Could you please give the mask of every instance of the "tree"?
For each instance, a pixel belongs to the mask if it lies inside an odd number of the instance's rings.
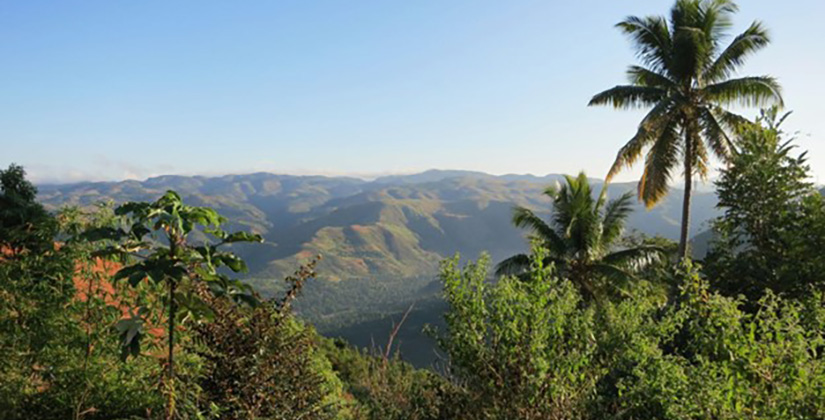
[[[57,223],[35,199],[37,190],[26,178],[23,167],[12,164],[6,171],[0,171],[0,356],[0,411],[10,418],[24,418],[29,402],[43,395],[39,388],[46,388],[52,384],[50,368],[57,362],[62,362],[58,343],[65,343],[61,339],[74,333],[70,319],[66,317],[66,309],[75,293],[72,283],[73,262],[70,254],[55,247],[54,240],[57,233]]]
[[[261,236],[243,232],[227,233],[219,227],[226,220],[211,208],[186,206],[175,191],[168,191],[154,203],[129,202],[117,207],[115,214],[122,217],[123,228],[104,227],[90,231],[87,235],[93,238],[115,240],[115,244],[102,251],[101,255],[136,259],[135,263],[125,266],[115,274],[114,280],[127,279],[134,288],[147,281],[165,286],[166,291],[167,357],[166,391],[167,395],[167,418],[175,417],[175,377],[174,356],[176,323],[183,314],[187,319],[212,317],[212,309],[201,299],[205,292],[247,303],[256,302],[249,286],[230,278],[218,269],[224,267],[233,272],[245,272],[247,268],[243,260],[232,253],[218,250],[224,245],[239,242],[262,242]],[[137,308],[131,318],[123,319],[117,326],[123,338],[124,356],[140,354],[140,340],[144,333],[144,320],[145,308]],[[206,239],[200,244],[192,243],[190,236],[198,228],[218,241]]]
[[[744,118],[723,108],[730,104],[750,106],[782,102],[779,84],[772,76],[730,78],[749,56],[769,44],[770,38],[762,23],[755,21],[723,49],[722,42],[732,24],[730,16],[738,10],[736,4],[728,0],[677,0],[671,11],[670,21],[661,16],[629,17],[616,26],[633,40],[641,65],[630,66],[627,72],[630,84],[613,87],[594,96],[588,105],[610,105],[618,109],[651,108],[639,125],[637,132],[620,150],[605,180],[610,181],[623,167],[633,165],[647,147],[643,176],[638,185],[638,198],[651,208],[668,192],[672,172],[681,161],[684,171],[684,194],[679,251],[681,258],[687,258],[692,181],[694,173],[705,179],[710,164],[708,151],[725,162],[734,147],[728,132],[743,122]]]
[[[617,250],[631,206],[632,195],[628,193],[608,202],[605,188],[595,199],[586,175],[582,172],[575,178],[566,175],[566,185],[547,188],[544,193],[552,200],[552,222],[548,224],[529,209],[520,206],[514,209],[513,224],[520,228],[526,228],[532,231],[531,239],[547,252],[544,265],[554,264],[560,275],[570,280],[581,289],[585,296],[592,299],[613,291],[623,283],[634,278],[635,273],[659,258],[662,250],[656,246],[640,245]],[[522,275],[531,269],[531,257],[526,254],[518,254],[499,263],[496,270],[497,275],[515,274]]]
[[[767,288],[778,294],[800,297],[808,293],[809,286],[824,287],[825,281],[821,274],[825,268],[825,260],[821,252],[825,244],[825,204],[822,197],[810,181],[810,169],[804,152],[795,156],[794,138],[786,139],[780,127],[788,114],[779,117],[776,107],[763,111],[755,123],[744,126],[739,130],[738,150],[732,154],[729,167],[722,170],[716,183],[719,197],[719,206],[725,213],[714,222],[715,241],[705,261],[707,274],[715,280],[714,285],[727,294],[734,295],[743,294],[755,302]]]
[[[19,165],[11,164],[7,170],[0,170],[0,251],[8,256],[15,256],[27,250],[35,252],[44,251],[53,247],[58,228],[56,221],[48,213],[36,200],[37,188],[25,178],[25,169]]]

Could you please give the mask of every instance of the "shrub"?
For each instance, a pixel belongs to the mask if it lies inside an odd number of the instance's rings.
[[[529,278],[504,277],[494,282],[487,279],[487,257],[460,270],[457,258],[445,261],[442,270],[445,297],[450,305],[446,330],[440,333],[439,345],[450,357],[449,377],[466,397],[462,418],[577,419],[584,418],[739,419],[823,418],[825,414],[825,366],[819,354],[825,346],[825,310],[819,293],[804,301],[786,300],[768,292],[752,313],[743,309],[743,302],[710,291],[706,281],[688,264],[673,279],[680,289],[679,295],[663,305],[659,296],[640,287],[626,300],[581,306],[581,297],[569,281],[555,277],[551,268],[542,267],[540,254]]]
[[[199,378],[199,385],[203,391],[204,405],[214,407],[222,419],[246,419],[261,418],[284,419],[308,418],[315,419],[332,419],[342,410],[341,385],[332,372],[328,362],[317,348],[317,337],[312,330],[295,320],[289,310],[289,303],[305,281],[315,276],[311,266],[302,268],[291,278],[293,286],[281,302],[268,301],[255,308],[242,307],[226,299],[204,294],[204,299],[214,313],[214,321],[198,323],[194,329],[196,346],[191,350],[203,359],[204,369]]]

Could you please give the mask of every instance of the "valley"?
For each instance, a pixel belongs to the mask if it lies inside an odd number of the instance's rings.
[[[439,261],[456,253],[473,260],[486,251],[495,262],[527,249],[524,232],[511,225],[511,211],[515,204],[532,208],[543,217],[548,217],[549,203],[541,193],[544,188],[563,180],[563,175],[510,175],[496,176],[478,172],[433,170],[418,174],[388,176],[369,181],[346,177],[296,176],[261,173],[215,177],[164,176],[138,181],[40,186],[39,198],[50,210],[68,206],[91,207],[100,202],[151,201],[170,188],[177,191],[192,205],[213,207],[228,218],[231,229],[246,229],[264,235],[265,243],[234,246],[235,250],[251,267],[245,279],[267,296],[274,296],[286,288],[282,279],[313,256],[322,255],[316,280],[307,284],[295,310],[323,334],[342,337],[361,347],[384,344],[394,321],[414,302],[412,314],[399,333],[402,355],[418,366],[433,362],[432,346],[421,332],[423,324],[439,324],[443,307],[436,277]],[[639,202],[628,219],[629,232],[678,239],[681,191],[675,188],[661,203],[649,211]],[[705,230],[707,221],[717,215],[714,194],[705,190],[694,193],[692,235]],[[635,183],[609,184],[608,195],[614,198],[637,187]],[[601,180],[591,179],[596,188],[601,188]]]

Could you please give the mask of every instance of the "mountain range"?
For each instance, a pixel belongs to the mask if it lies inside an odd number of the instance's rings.
[[[511,226],[511,212],[514,205],[530,207],[547,217],[550,203],[541,192],[548,186],[564,180],[563,175],[491,175],[479,172],[430,170],[419,174],[386,176],[371,180],[345,177],[297,176],[262,173],[213,177],[193,176],[162,176],[140,181],[102,182],[39,186],[39,200],[52,210],[67,205],[86,207],[99,202],[147,201],[156,199],[167,190],[176,190],[188,204],[213,207],[229,219],[230,228],[250,230],[263,235],[266,243],[240,246],[234,250],[248,261],[250,269],[247,279],[268,295],[276,293],[283,288],[282,279],[301,263],[319,254],[323,256],[316,281],[306,288],[304,297],[297,309],[322,332],[343,335],[359,344],[367,344],[375,337],[357,333],[359,325],[379,322],[387,316],[404,310],[413,301],[421,301],[418,311],[428,311],[438,306],[439,285],[434,281],[440,259],[459,253],[465,258],[476,258],[482,252],[489,252],[494,262],[527,249],[524,232]],[[648,211],[638,202],[628,221],[630,231],[678,239],[682,191],[674,189],[660,204]],[[715,194],[706,190],[694,193],[692,235],[702,231],[707,221],[717,215]],[[608,196],[614,198],[628,191],[635,191],[636,183],[614,183],[607,187]],[[597,191],[602,187],[602,180],[592,179]],[[413,313],[413,320],[427,314]]]
[[[337,281],[355,278],[407,277],[431,273],[440,259],[456,252],[473,257],[486,250],[497,260],[524,249],[523,233],[510,225],[510,213],[514,204],[530,207],[545,214],[550,204],[541,193],[547,186],[563,180],[563,175],[510,175],[496,176],[477,172],[432,170],[418,174],[381,177],[371,181],[345,177],[295,176],[264,173],[215,177],[187,176],[164,176],[137,181],[40,186],[39,199],[49,208],[74,205],[83,207],[106,201],[120,202],[153,200],[169,189],[178,191],[189,204],[214,207],[229,219],[232,228],[247,229],[263,235],[267,243],[240,250],[249,261],[253,278],[280,278],[292,271],[297,263],[317,254],[325,256],[320,268],[322,280]],[[648,235],[659,235],[673,239],[677,237],[681,206],[681,192],[675,189],[669,197],[649,211],[639,204],[629,220],[629,228]],[[699,191],[694,197],[692,233],[700,232],[705,221],[716,215],[714,194]],[[619,183],[608,186],[608,196],[615,197],[636,187],[634,183]]]

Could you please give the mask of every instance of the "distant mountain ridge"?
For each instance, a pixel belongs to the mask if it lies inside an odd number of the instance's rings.
[[[374,180],[376,183],[385,184],[412,184],[441,181],[452,178],[498,179],[508,181],[545,182],[550,183],[563,180],[565,175],[559,174],[548,174],[543,176],[539,176],[531,174],[514,174],[494,175],[483,172],[462,170],[446,170],[432,169],[420,173],[403,175],[394,175],[379,177]],[[597,183],[601,180],[590,178]]]
[[[252,278],[280,278],[287,274],[301,261],[315,254],[325,255],[320,270],[324,279],[336,281],[351,278],[413,277],[434,272],[440,259],[458,252],[472,258],[487,250],[495,260],[523,250],[526,246],[522,232],[510,225],[510,213],[513,205],[524,205],[545,213],[550,206],[541,193],[545,187],[563,179],[563,175],[551,174],[541,177],[530,175],[492,175],[480,172],[445,170],[430,170],[419,174],[384,176],[371,181],[348,177],[300,176],[259,173],[213,177],[169,175],[151,178],[144,181],[99,182],[41,186],[39,198],[47,207],[55,208],[66,205],[88,206],[101,201],[152,201],[168,189],[177,190],[189,203],[213,207],[229,218],[233,227],[252,230],[266,237],[265,245],[243,247],[239,250],[250,262]],[[677,238],[681,193],[675,189],[660,205],[648,212],[640,204],[629,220],[630,227],[646,234]],[[695,195],[693,232],[700,231],[705,220],[715,216],[715,195],[700,192]],[[615,197],[629,190],[635,190],[635,183],[621,183],[608,186],[608,195]]]

